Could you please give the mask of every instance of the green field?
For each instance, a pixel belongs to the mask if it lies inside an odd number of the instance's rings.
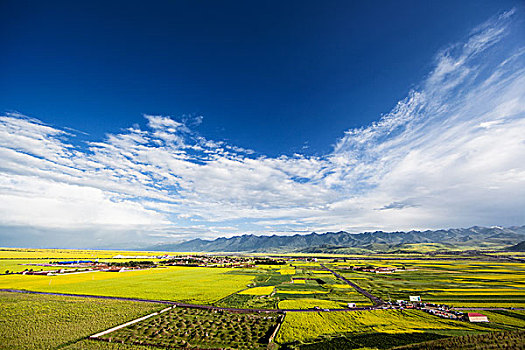
[[[319,271],[319,265],[310,263],[294,268],[295,274],[283,273],[283,271],[293,271],[290,267],[271,268],[263,267],[258,267],[251,269],[242,269],[242,273],[251,274],[255,277],[249,288],[227,297],[214,304],[218,306],[256,308],[292,308],[301,309],[324,305],[330,305],[332,309],[346,307],[347,303],[353,302],[360,306],[372,305],[369,299],[365,297],[327,271]]]
[[[50,349],[76,342],[92,334],[156,311],[164,307],[160,304],[70,297],[0,292],[0,343],[0,348],[17,350],[30,349]]]
[[[391,310],[373,310],[369,311],[311,312],[307,313],[291,312],[287,313],[281,329],[276,338],[276,342],[283,344],[291,343],[295,344],[314,342],[327,337],[351,337],[368,335],[389,334],[400,334],[404,335],[412,333],[430,333],[435,335],[448,336],[505,330],[521,329],[525,327],[524,313],[515,311],[508,315],[500,315],[496,316],[488,313],[491,323],[479,324],[474,324],[462,321],[449,320],[436,317],[417,310],[407,310],[403,311]]]
[[[431,341],[398,348],[401,350],[477,350],[504,349],[525,349],[525,330],[518,330],[520,331],[502,332],[496,332],[474,335],[462,336],[439,340],[440,341]]]
[[[347,278],[353,281],[373,294],[387,300],[408,300],[409,295],[420,295],[423,301],[438,303],[461,307],[525,307],[525,264],[509,262],[504,262],[437,260],[368,260],[370,261],[353,262],[330,264]],[[400,271],[390,274],[377,274],[369,272],[361,272],[344,269],[350,266],[367,266],[415,269],[415,271]]]
[[[280,309],[308,309],[316,307],[322,308],[333,309],[341,309],[346,307],[346,303],[341,303],[330,300],[317,299],[309,298],[297,298],[299,299],[284,300],[280,301],[278,305]]]

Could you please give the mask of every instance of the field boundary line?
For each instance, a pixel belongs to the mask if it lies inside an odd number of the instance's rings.
[[[360,311],[374,309],[374,307],[361,307],[349,309],[350,308],[330,309],[271,309],[245,309],[237,308],[219,307],[210,305],[190,304],[178,302],[161,300],[155,300],[134,298],[106,296],[65,293],[43,292],[13,289],[0,289],[0,292],[20,293],[31,294],[48,295],[72,297],[89,298],[103,299],[153,303],[173,305],[180,307],[211,310],[224,311],[236,313],[274,313],[295,312],[330,312],[347,311],[345,312]]]
[[[281,315],[277,325],[274,331],[270,337],[268,342],[269,344],[273,342],[277,334],[281,327],[281,326],[284,322],[284,320],[286,316],[286,312],[282,315]]]
[[[347,279],[338,273],[325,266],[324,264],[320,264],[321,267],[330,272],[339,279],[343,281],[352,287],[359,293],[363,295],[372,301],[375,306],[378,306],[384,304],[384,301],[380,298],[373,295],[369,292],[358,286],[358,285],[351,281]]]
[[[174,308],[176,306],[171,306],[169,307],[164,309],[158,312],[153,313],[136,319],[117,326],[111,328],[107,330],[97,333],[93,335],[89,336],[89,339],[95,339],[99,338],[99,337],[113,332],[117,330],[128,326],[139,322],[160,314],[165,312]]]

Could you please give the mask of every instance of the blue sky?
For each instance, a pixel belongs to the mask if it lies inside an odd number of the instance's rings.
[[[478,225],[517,225],[525,222],[525,141],[524,6],[516,1],[423,2],[419,1],[321,2],[110,2],[3,2],[0,6],[0,107],[2,114],[0,121],[0,245],[54,245],[57,238],[62,245],[99,247],[187,239],[193,237],[210,238],[244,233],[277,234],[304,232],[426,229]]]

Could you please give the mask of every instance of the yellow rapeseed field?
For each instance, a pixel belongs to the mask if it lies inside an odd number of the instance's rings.
[[[294,279],[293,282],[295,284],[306,284],[306,280],[304,280]]]
[[[331,334],[352,332],[357,334],[366,333],[399,333],[422,332],[426,330],[482,330],[481,326],[460,321],[447,320],[428,315],[421,311],[411,310],[401,312],[394,310],[374,310],[370,311],[313,312],[304,313],[294,312],[288,312],[276,339],[277,343],[285,343],[295,341],[306,341],[314,339],[324,334]]]
[[[295,272],[295,268],[281,268],[279,271],[281,275],[294,275],[296,271]]]
[[[274,289],[274,287],[272,286],[265,286],[263,287],[256,287],[247,289],[240,292],[237,294],[248,295],[268,295],[272,293]]]
[[[254,276],[228,273],[236,269],[221,268],[181,267],[171,267],[127,272],[94,272],[68,275],[48,276],[13,275],[0,276],[0,288],[21,289],[37,291],[125,297],[175,301],[209,304],[245,288],[252,280]]]

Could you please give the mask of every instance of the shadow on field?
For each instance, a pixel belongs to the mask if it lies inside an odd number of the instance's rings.
[[[320,338],[309,344],[299,344],[293,343],[284,345],[281,349],[290,350],[336,350],[357,349],[365,347],[384,349],[388,349],[394,347],[444,338],[447,336],[431,333],[399,333],[395,334],[383,333],[372,333],[368,334],[350,335],[333,338]]]

